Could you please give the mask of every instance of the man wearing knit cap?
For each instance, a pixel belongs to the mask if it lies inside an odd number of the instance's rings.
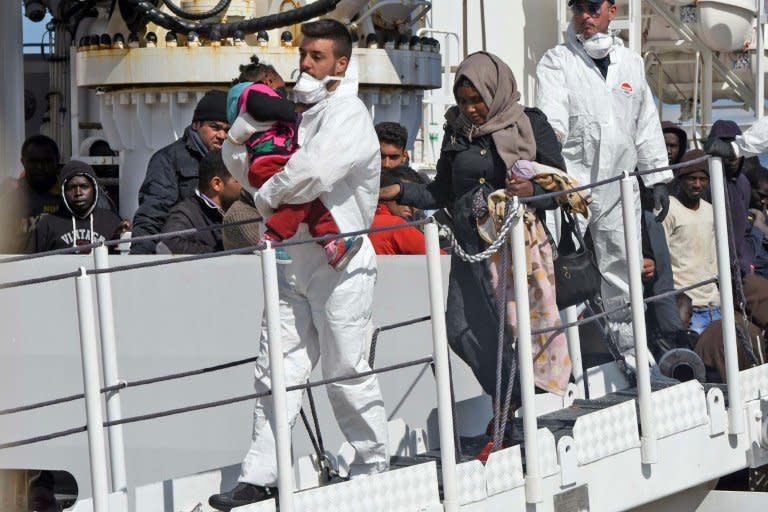
[[[694,165],[677,169],[675,174],[679,185],[675,196],[671,198],[669,212],[663,223],[670,251],[675,289],[680,289],[717,276],[717,263],[715,249],[713,211],[711,204],[702,198],[709,185],[708,163],[704,161]],[[712,283],[685,293],[691,298],[693,309],[690,328],[700,334],[711,322],[720,318],[720,306],[719,293],[716,284]],[[704,152],[700,150],[693,150],[682,158],[682,162],[688,162],[704,156]]]
[[[226,91],[210,90],[202,97],[195,108],[191,125],[187,127],[182,138],[159,150],[150,158],[145,179],[139,191],[139,207],[134,216],[132,233],[133,237],[160,233],[171,208],[180,201],[194,196],[198,183],[198,164],[210,149],[220,149],[230,125],[226,122]],[[155,242],[148,242],[134,242],[131,247],[131,254],[155,254]]]

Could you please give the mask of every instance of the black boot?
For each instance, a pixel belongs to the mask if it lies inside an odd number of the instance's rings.
[[[209,505],[214,508],[221,511],[228,512],[233,508],[243,506],[249,504],[266,500],[277,497],[277,488],[259,486],[246,483],[239,483],[236,487],[230,491],[223,493],[210,496],[209,501]]]

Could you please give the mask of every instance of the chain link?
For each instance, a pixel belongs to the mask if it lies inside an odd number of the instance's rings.
[[[519,207],[515,208],[510,206],[516,203],[508,199],[506,206],[505,218],[496,240],[491,243],[488,248],[481,252],[473,255],[466,252],[460,244],[450,228],[446,225],[441,225],[441,229],[450,241],[454,254],[464,261],[471,263],[477,263],[488,259],[496,253],[501,247],[509,234],[514,219],[521,217]]]

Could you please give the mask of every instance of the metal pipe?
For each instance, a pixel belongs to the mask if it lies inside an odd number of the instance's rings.
[[[267,338],[269,345],[269,361],[272,396],[274,411],[272,422],[272,428],[275,435],[276,445],[278,476],[278,489],[281,512],[293,512],[293,472],[291,454],[291,434],[288,420],[287,397],[284,369],[280,311],[279,306],[279,293],[275,250],[269,246],[262,254],[262,272],[263,278],[264,300],[267,322]]]
[[[630,50],[639,54],[641,53],[642,37],[642,8],[640,0],[629,0],[629,46]]]
[[[456,459],[454,444],[453,415],[452,409],[447,336],[445,318],[443,286],[440,256],[438,226],[434,222],[425,225],[426,251],[433,343],[435,374],[437,389],[439,433],[443,486],[443,507],[446,512],[455,512],[459,511]]]
[[[694,74],[693,100],[692,111],[692,130],[691,132],[694,144],[697,149],[699,148],[698,139],[696,134],[698,102],[698,95],[700,83],[699,77],[700,75],[700,52],[697,51],[696,54]]]
[[[516,217],[512,223],[511,236],[514,287],[518,338],[517,347],[524,432],[526,476],[525,474],[526,502],[532,504],[542,502],[542,480],[538,447],[538,430],[535,406],[535,390],[529,298],[528,293],[527,258],[526,254],[523,209],[516,197],[510,206],[514,209]]]
[[[563,44],[565,41],[565,32],[562,27],[567,26],[566,17],[567,17],[566,6],[564,2],[556,2],[556,24],[557,22],[556,32],[558,44]]]
[[[90,463],[91,480],[94,512],[108,512],[108,503],[107,463],[106,458],[99,376],[98,349],[96,338],[91,279],[87,274],[84,267],[79,267],[80,275],[75,278],[83,376]]]
[[[744,419],[737,351],[736,324],[733,300],[727,219],[726,212],[724,172],[721,158],[712,158],[709,162],[710,179],[716,244],[721,311],[728,400],[729,430],[729,434],[739,434],[744,432]]]
[[[756,27],[757,37],[756,62],[756,73],[755,112],[758,121],[764,116],[765,92],[765,69],[764,64],[765,50],[764,18],[764,0],[757,0],[757,23]]]
[[[713,69],[713,54],[708,48],[704,51],[702,51],[703,69],[702,84],[702,96],[701,100],[702,104],[702,124],[705,126],[709,126],[712,121],[712,111],[713,93],[712,89]],[[702,130],[701,137],[703,138],[707,135]]]
[[[22,3],[13,1],[6,4],[0,19],[0,67],[3,71],[3,78],[0,82],[0,114],[4,127],[0,136],[0,178],[7,177],[17,178],[21,169],[19,158],[20,151],[24,138],[24,87],[22,17]]]
[[[572,374],[574,378],[574,383],[577,388],[579,398],[586,398],[586,391],[583,370],[583,366],[579,330],[578,326],[571,326],[566,329],[566,337],[568,345],[568,350],[572,365]],[[578,320],[577,310],[576,306],[572,306],[565,309],[562,313],[566,324],[572,324]],[[557,237],[557,241],[561,240],[562,234],[562,223],[559,209],[557,209],[554,216],[555,226],[555,230]]]
[[[462,13],[462,32],[463,54],[465,57],[468,53],[468,0],[463,0]]]
[[[366,11],[357,18],[353,23],[358,24],[368,18],[381,8],[390,5],[403,5],[403,0],[381,0]],[[424,16],[431,8],[431,2],[424,0],[420,0],[413,3],[411,13],[416,10],[416,8],[420,6],[424,8],[417,19],[415,19],[414,22]]]
[[[640,413],[641,439],[641,459],[644,464],[655,464],[658,460],[657,438],[652,403],[649,361],[647,342],[643,296],[642,273],[642,261],[640,245],[640,234],[637,229],[637,212],[635,206],[635,194],[632,186],[636,178],[630,177],[626,171],[621,182],[621,197],[625,240],[629,274],[630,297],[636,364],[638,398]]]
[[[117,359],[117,352],[112,300],[111,277],[110,273],[98,273],[96,277],[99,325],[101,341],[102,362],[105,386],[111,386],[119,383],[119,375]],[[122,425],[117,425],[109,428],[109,438],[110,466],[113,492],[126,491],[127,487],[125,452]],[[106,394],[107,421],[112,421],[122,419],[120,396],[119,391],[115,390]],[[106,246],[101,246],[94,249],[94,263],[96,269],[109,269],[108,251]]]
[[[450,77],[451,71],[451,65],[450,60],[451,56],[449,36],[453,36],[455,38],[458,50],[460,47],[460,42],[458,34],[454,32],[428,28],[424,27],[417,30],[417,36],[421,37],[425,34],[441,34],[445,36],[445,43],[443,51],[445,62],[443,70],[443,78],[445,86],[448,90],[447,96],[451,96],[452,92],[451,81]]]
[[[579,330],[578,326],[571,326],[566,329],[566,336],[568,345],[568,349],[572,366],[572,375],[579,394],[578,398],[586,398],[586,391],[584,377],[580,338]],[[564,311],[564,315],[566,324],[572,324],[578,320],[577,310],[575,306],[571,306]]]
[[[661,60],[657,58],[658,72],[659,70],[658,82],[659,90],[658,94],[659,100],[659,104],[658,113],[660,122],[663,121],[664,91],[664,74],[663,64]]]
[[[692,44],[693,48],[705,54],[709,53],[712,65],[730,86],[748,103],[752,102],[754,93],[739,76],[727,67],[724,63],[719,60],[711,60],[712,52],[695,32],[692,28],[682,23],[679,17],[674,13],[664,4],[663,0],[644,0],[645,4],[649,6],[674,30],[683,38]],[[712,77],[710,72],[709,79],[705,76],[705,84],[711,84]],[[711,87],[710,94],[706,96],[711,99]]]

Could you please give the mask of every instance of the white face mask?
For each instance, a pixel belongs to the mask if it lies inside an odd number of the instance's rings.
[[[581,42],[586,53],[593,59],[601,59],[607,56],[613,48],[613,36],[608,33],[598,33],[586,40],[582,35],[577,35],[577,39]]]
[[[302,71],[293,89],[294,101],[298,103],[309,104],[314,104],[320,102],[328,96],[329,92],[326,85],[331,81],[336,80],[342,80],[343,77],[335,76],[327,76],[321,80],[316,79],[308,73]]]

